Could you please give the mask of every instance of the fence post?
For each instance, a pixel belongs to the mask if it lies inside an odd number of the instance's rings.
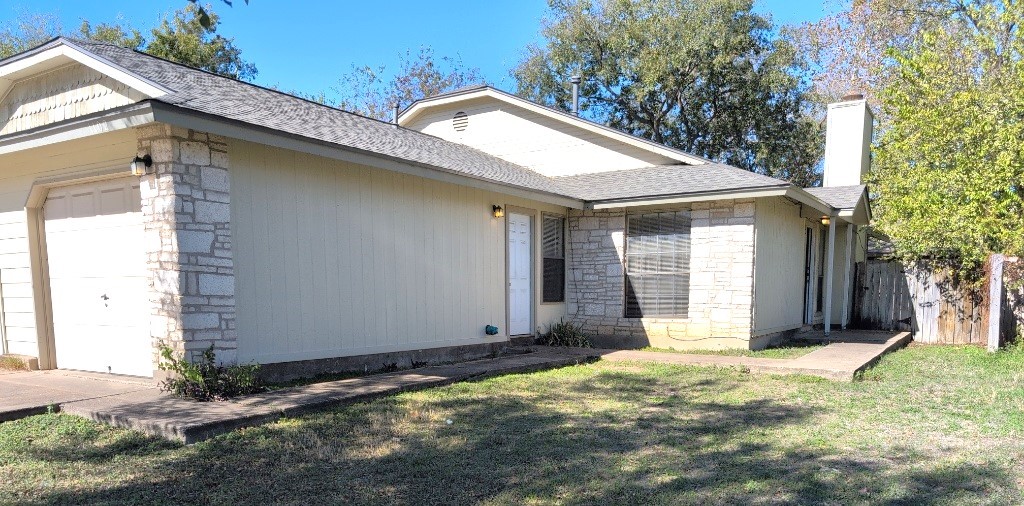
[[[1003,282],[1003,272],[1004,256],[1001,254],[992,254],[989,260],[990,265],[989,292],[988,324],[987,333],[987,348],[989,352],[994,352],[998,350],[1000,342],[1000,336]]]

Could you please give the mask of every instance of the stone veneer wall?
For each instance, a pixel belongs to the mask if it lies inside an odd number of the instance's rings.
[[[237,332],[235,326],[235,283],[231,245],[229,165],[226,140],[222,137],[160,124],[138,128],[138,148],[140,155],[150,154],[153,159],[152,173],[141,178],[141,192],[151,284],[150,300],[152,304],[151,333],[155,345],[162,341],[193,358],[213,344],[219,362],[235,362],[237,354]]]
[[[691,267],[689,313],[687,318],[624,318],[624,256],[626,212],[622,210],[569,211],[569,268],[567,286],[567,311],[570,319],[582,325],[585,333],[598,337],[600,343],[685,348],[749,347],[752,325],[754,251],[754,202],[750,200],[724,200],[691,204]]]

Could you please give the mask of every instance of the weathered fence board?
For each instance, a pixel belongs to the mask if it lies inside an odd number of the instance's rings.
[[[985,344],[987,340],[986,302],[981,296],[954,287],[949,278],[943,274],[915,268],[905,269],[901,263],[881,260],[870,260],[857,264],[854,307],[852,325],[859,328],[886,330],[910,330],[914,332],[914,338],[917,342],[943,344]]]
[[[902,266],[898,263],[879,261],[859,262],[856,267],[855,298],[853,316],[853,325],[862,328],[885,330],[910,330],[911,321],[913,312]]]

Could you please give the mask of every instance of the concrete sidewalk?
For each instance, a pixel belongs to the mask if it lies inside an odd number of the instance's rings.
[[[493,375],[528,372],[584,363],[599,359],[614,361],[642,361],[677,364],[741,368],[753,372],[776,374],[807,374],[848,381],[886,352],[906,344],[910,337],[908,333],[888,333],[859,338],[847,333],[845,342],[835,343],[796,359],[787,360],[747,357],[598,349],[532,347],[532,353],[509,354],[497,358],[326,382],[282,389],[225,402],[198,402],[176,398],[161,392],[151,380],[64,371],[22,372],[0,375],[0,421],[38,414],[52,409],[190,444],[242,427],[257,425],[313,411],[411,390],[427,388]]]
[[[578,356],[598,355],[602,360],[617,361],[643,361],[684,365],[712,366],[738,368],[757,373],[774,374],[799,374],[817,376],[838,381],[852,381],[858,373],[870,367],[885,353],[904,346],[913,339],[908,331],[899,333],[849,330],[833,332],[833,337],[826,346],[795,359],[777,359],[754,357],[692,354],[630,350],[564,348],[543,348],[553,353]]]
[[[52,410],[57,410],[66,403],[115,396],[142,391],[157,391],[156,383],[147,378],[139,378],[93,373],[57,370],[45,371],[3,371],[0,375],[0,422],[48,412]]]
[[[33,411],[12,412],[8,419],[19,413],[21,417],[44,412],[53,404],[62,412],[190,444],[243,427],[259,425],[308,412],[417,389],[429,388],[482,377],[512,373],[520,373],[578,364],[596,359],[593,354],[572,355],[539,351],[532,353],[512,354],[496,358],[368,376],[281,389],[224,402],[199,402],[177,398],[162,392],[149,380],[137,380],[122,387],[75,374],[21,373],[0,376],[0,397],[9,397],[7,393],[21,392],[35,384],[43,393],[26,395],[26,401],[39,400],[45,402]],[[49,393],[66,387],[63,397]],[[18,404],[9,402],[16,409]]]

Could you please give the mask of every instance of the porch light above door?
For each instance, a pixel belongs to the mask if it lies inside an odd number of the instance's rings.
[[[505,216],[505,212],[501,205],[493,205],[492,208],[492,212],[494,217],[497,218],[501,218]]]

